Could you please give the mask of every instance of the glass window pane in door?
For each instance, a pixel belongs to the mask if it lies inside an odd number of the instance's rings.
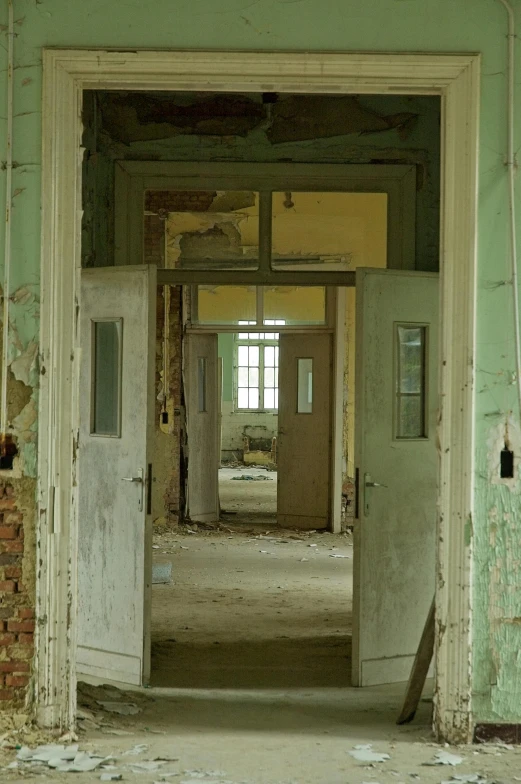
[[[396,421],[395,430],[397,439],[417,439],[426,437],[426,364],[427,342],[427,327],[413,324],[396,324],[395,329],[395,337]]]
[[[93,360],[91,430],[92,435],[109,436],[120,436],[121,418],[121,383],[122,361],[122,319],[92,321],[92,354]]]
[[[298,358],[297,363],[297,413],[312,413],[313,407],[313,358]]]

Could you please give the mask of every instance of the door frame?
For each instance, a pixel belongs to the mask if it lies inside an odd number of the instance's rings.
[[[452,742],[468,742],[471,737],[471,623],[470,570],[472,542],[466,541],[465,528],[472,514],[474,427],[473,377],[477,219],[477,184],[480,66],[480,54],[168,51],[85,49],[43,49],[43,98],[42,223],[39,448],[37,535],[39,568],[37,583],[37,628],[35,686],[37,719],[43,726],[73,727],[76,710],[75,642],[76,616],[77,481],[79,344],[78,332],[79,274],[81,265],[82,101],[84,89],[318,93],[345,94],[422,94],[442,96],[441,297],[440,465],[436,603],[436,679],[434,729],[439,737]]]

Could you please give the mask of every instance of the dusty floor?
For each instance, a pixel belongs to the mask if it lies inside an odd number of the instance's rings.
[[[239,466],[235,468],[221,467],[219,471],[219,496],[223,520],[235,525],[239,525],[257,523],[272,526],[276,525],[277,497],[277,472],[263,468]]]
[[[349,687],[350,595],[352,560],[331,555],[352,555],[349,537],[324,534],[305,535],[246,524],[238,533],[179,530],[156,537],[155,560],[172,562],[173,583],[153,587],[153,688],[123,692],[107,686],[80,685],[79,748],[111,758],[108,762],[126,781],[222,784],[397,784],[449,782],[453,775],[480,773],[489,782],[511,783],[521,780],[521,749],[492,745],[456,749],[464,760],[455,767],[425,766],[440,748],[432,741],[430,726],[431,704],[426,697],[413,724],[399,728],[394,723],[403,698],[404,684],[359,690]],[[32,768],[20,763],[18,768],[0,771],[0,781],[23,782],[30,780],[92,782],[100,780],[101,769],[88,773],[56,773],[43,766]],[[14,759],[13,741],[35,745],[41,738],[8,733],[0,745],[0,768]],[[389,754],[388,760],[370,765],[355,760],[349,753],[358,744],[372,744],[373,751]],[[98,700],[133,704],[134,715],[121,715],[102,708]]]

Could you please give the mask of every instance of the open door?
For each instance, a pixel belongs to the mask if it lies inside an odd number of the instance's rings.
[[[150,673],[150,631],[152,522],[150,512],[151,448],[154,423],[154,388],[156,280],[155,266],[82,269],[81,294],[81,342],[79,486],[78,612],[77,673],[138,685],[146,683]]]
[[[436,440],[438,401],[438,275],[429,273],[359,268],[356,272],[356,418],[357,514],[354,537],[353,685],[367,686],[407,680],[434,594],[435,584],[435,542],[438,463]]]
[[[277,518],[279,526],[306,529],[325,529],[330,523],[331,367],[332,355],[330,334],[291,334],[281,333],[279,339],[279,390],[277,464],[278,468],[277,485]]]
[[[187,420],[188,459],[187,514],[192,521],[211,522],[219,519],[218,481],[218,470],[220,462],[219,398],[218,363],[218,334],[202,334],[188,333],[185,339],[185,392]]]

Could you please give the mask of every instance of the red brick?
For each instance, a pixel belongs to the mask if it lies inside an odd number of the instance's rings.
[[[17,512],[10,512],[4,515],[4,521],[6,525],[20,525],[23,520],[23,512],[15,511]]]
[[[16,579],[21,578],[22,574],[22,569],[18,566],[6,566],[4,570],[5,577],[11,579]]]
[[[12,661],[8,662],[0,662],[0,672],[14,673],[18,673],[29,672],[30,668],[27,661]]]
[[[10,687],[17,688],[23,687],[27,685],[29,680],[29,675],[7,675],[5,680],[6,686]]]
[[[0,647],[1,647],[13,644],[16,640],[15,634],[13,633],[1,634],[0,632]]]
[[[30,608],[19,608],[18,611],[18,616],[23,619],[33,619],[34,617],[34,609]]]
[[[0,565],[13,564],[18,564],[21,560],[19,555],[5,553],[2,548],[5,542],[0,543]]]
[[[5,511],[14,510],[16,507],[16,503],[14,498],[2,497],[4,498],[0,498],[0,510]]]
[[[22,553],[24,548],[23,542],[18,540],[7,540],[0,542],[0,552],[7,553]]]
[[[31,633],[20,633],[18,636],[18,642],[22,645],[32,646],[34,643],[34,635]]]
[[[14,695],[12,691],[13,690],[0,690],[0,701],[9,701],[14,699]]]
[[[19,621],[9,620],[7,626],[8,631],[13,632],[34,632],[35,624],[35,620],[29,620]]]
[[[13,526],[7,526],[3,525],[5,526],[0,526],[0,539],[16,539],[18,534],[17,533],[17,529]]]
[[[12,593],[16,592],[16,583],[11,580],[0,581],[0,593]]]
[[[18,643],[7,648],[7,655],[13,660],[18,661],[22,661],[32,660],[34,652],[32,646],[22,645]]]

